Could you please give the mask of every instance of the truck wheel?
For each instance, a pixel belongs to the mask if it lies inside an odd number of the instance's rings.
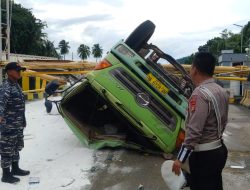
[[[155,24],[149,20],[146,20],[137,27],[129,36],[126,40],[125,43],[131,48],[135,51],[137,52],[141,49],[144,44],[146,44],[154,32],[155,28]]]

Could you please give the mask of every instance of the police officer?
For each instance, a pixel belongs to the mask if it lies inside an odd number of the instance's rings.
[[[227,149],[222,140],[222,134],[228,121],[228,95],[224,89],[215,83],[214,79],[212,77],[214,73],[215,63],[215,58],[209,53],[205,52],[201,52],[197,53],[193,61],[190,73],[192,80],[196,86],[196,87],[191,96],[189,102],[185,128],[186,134],[184,142],[179,152],[178,156],[173,165],[172,170],[177,175],[179,175],[183,163],[189,160],[190,176],[190,188],[193,190],[223,190],[222,177],[222,171],[225,165],[227,157]]]
[[[11,62],[6,65],[5,70],[7,74],[8,78],[3,83],[0,87],[0,131],[1,129],[0,145],[1,165],[3,172],[1,180],[7,183],[15,183],[21,180],[13,175],[22,176],[29,175],[30,172],[23,170],[19,168],[19,158],[20,160],[19,151],[24,147],[23,132],[26,125],[25,112],[25,101],[24,96],[20,87],[17,80],[21,78],[20,71],[26,69],[21,67],[17,62]]]

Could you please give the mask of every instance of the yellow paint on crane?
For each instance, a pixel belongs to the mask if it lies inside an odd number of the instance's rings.
[[[87,71],[40,71],[35,73],[33,72],[28,72],[30,71],[25,72],[26,75],[41,76],[42,74],[51,75],[61,75],[76,74],[86,74],[90,72],[90,70],[85,70]]]
[[[23,76],[22,79],[22,88],[24,91],[29,90],[29,77],[25,76]]]
[[[215,76],[214,78],[221,80],[228,80],[241,81],[247,81],[247,78],[245,77],[223,77]]]

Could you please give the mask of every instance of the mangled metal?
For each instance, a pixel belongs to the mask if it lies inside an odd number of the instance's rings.
[[[77,85],[64,92],[62,100],[58,103],[60,113],[72,130],[82,142],[93,148],[112,147],[120,147],[118,146],[133,148],[145,151],[168,152],[172,152],[184,138],[184,133],[183,129],[185,117],[185,111],[187,107],[187,99],[190,95],[193,89],[193,85],[189,76],[183,67],[179,64],[170,56],[161,51],[158,47],[147,43],[154,31],[155,25],[150,21],[145,21],[134,30],[125,42],[121,41],[116,44],[102,61],[98,64],[93,72],[87,74],[85,78],[79,81]],[[160,65],[162,60],[171,64],[181,73],[177,76],[168,72]]]

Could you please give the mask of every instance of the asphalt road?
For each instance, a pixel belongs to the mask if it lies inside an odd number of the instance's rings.
[[[94,155],[94,165],[91,169],[89,176],[91,183],[92,184],[87,186],[83,189],[90,190],[164,190],[168,190],[161,176],[160,168],[162,163],[165,161],[163,157],[154,155],[147,154],[130,150],[118,149],[114,150],[106,149],[96,151]],[[229,114],[229,123],[224,135],[225,144],[226,144],[229,150],[229,155],[226,166],[223,173],[224,190],[248,190],[250,186],[250,110],[240,106],[230,105]]]

